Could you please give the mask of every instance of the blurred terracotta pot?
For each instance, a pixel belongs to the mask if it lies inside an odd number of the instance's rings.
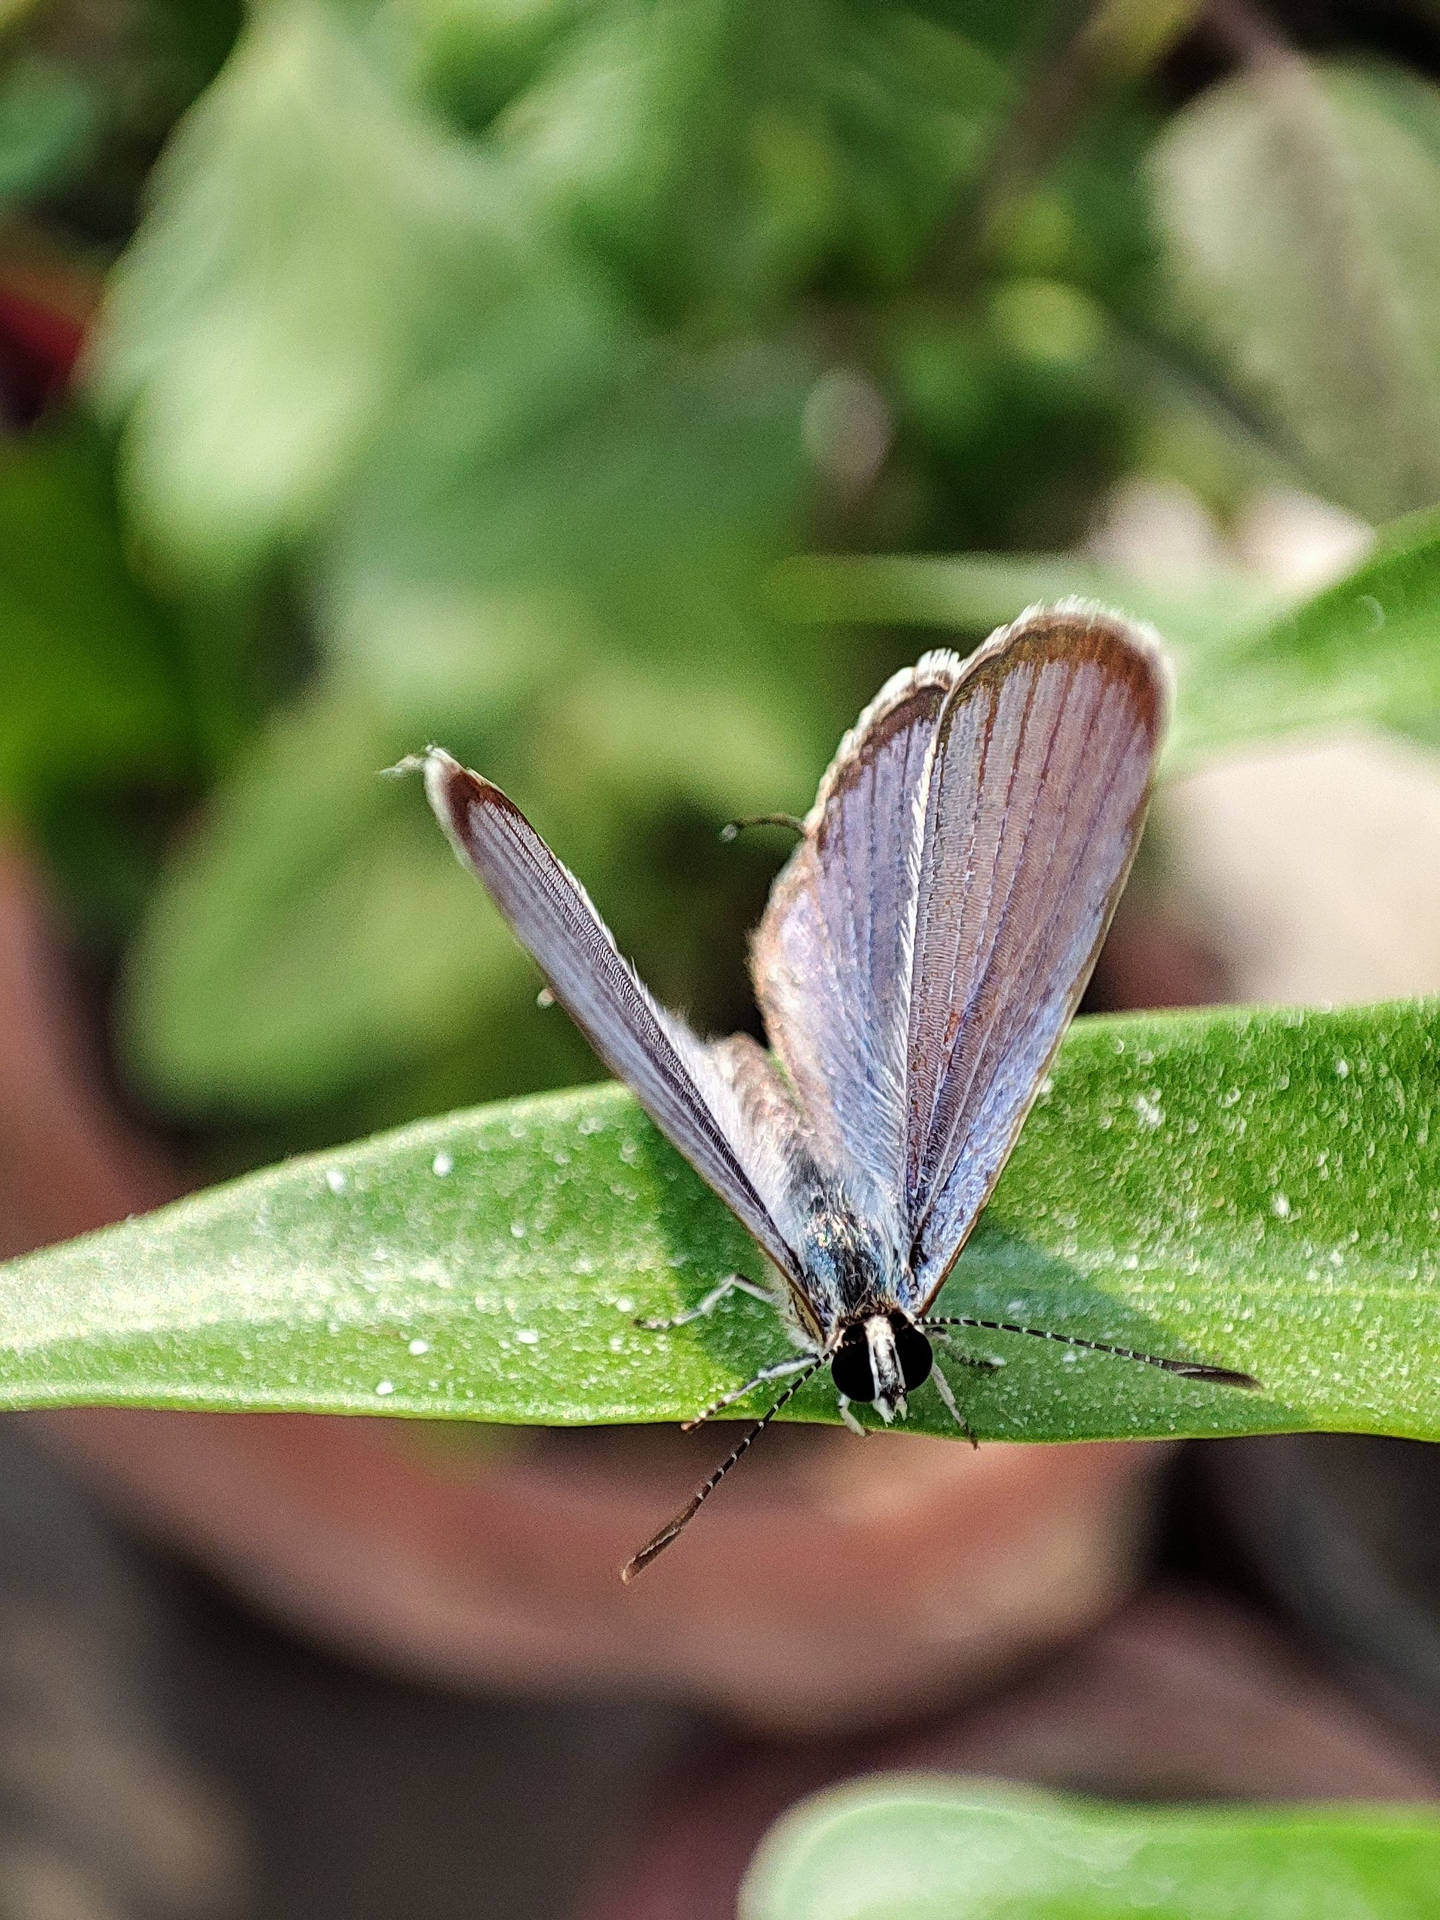
[[[882,1722],[963,1694],[1097,1617],[1125,1590],[1137,1561],[1147,1486],[1167,1449],[1133,1445],[967,1447],[942,1440],[793,1429],[774,1434],[767,1470],[736,1479],[679,1546],[627,1590],[616,1570],[692,1482],[688,1464],[717,1452],[713,1431],[686,1442],[661,1432],[542,1437],[498,1458],[436,1458],[395,1420],[84,1410],[29,1416],[120,1508],[290,1621],[365,1658],[446,1682],[539,1692],[620,1690],[703,1704],[765,1728],[810,1730]]]
[[[667,1779],[634,1837],[633,1848],[579,1909],[586,1920],[733,1920],[741,1877],[766,1828],[799,1798],[859,1776],[914,1770],[1028,1783],[1126,1801],[1434,1801],[1440,1789],[1436,1772],[1267,1624],[1212,1594],[1160,1589],[1143,1594],[1106,1623],[1021,1679],[976,1702],[880,1738],[775,1743],[719,1739],[693,1755],[685,1777]]]

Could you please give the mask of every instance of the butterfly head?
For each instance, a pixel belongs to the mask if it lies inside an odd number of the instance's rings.
[[[930,1341],[902,1309],[893,1308],[854,1315],[843,1324],[831,1364],[832,1378],[837,1391],[848,1400],[874,1404],[886,1424],[906,1414],[906,1395],[924,1383],[932,1370],[933,1358]]]

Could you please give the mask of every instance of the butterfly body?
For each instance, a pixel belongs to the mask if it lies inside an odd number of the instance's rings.
[[[873,1403],[884,1423],[906,1416],[906,1393],[919,1387],[932,1371],[931,1345],[901,1302],[915,1290],[898,1252],[839,1188],[817,1184],[796,1248],[799,1283],[790,1282],[786,1304],[800,1344],[820,1360],[829,1362],[841,1402]]]
[[[1240,1387],[1255,1383],[1237,1371],[1162,1357],[1043,1328],[933,1312],[936,1298],[993,1189],[1083,991],[1138,844],[1169,699],[1164,657],[1149,630],[1083,602],[1032,609],[969,656],[936,651],[888,682],[844,739],[773,892],[752,947],[751,970],[773,1057],[745,1035],[708,1043],[649,996],[581,887],[505,794],[434,747],[421,760],[431,804],[461,859],[482,881],[571,1017],[664,1133],[739,1218],[781,1280],[783,1312],[800,1352],[718,1399],[702,1419],[775,1379],[791,1379],[767,1415],[624,1572],[628,1580],[667,1546],[778,1410],[825,1364],[851,1425],[850,1402],[870,1402],[886,1423],[906,1416],[907,1397],[931,1378],[958,1425],[969,1432],[930,1340],[956,1326],[1026,1334],[1141,1361],[1177,1375]],[[734,1275],[681,1320],[712,1310],[731,1285],[762,1291]]]

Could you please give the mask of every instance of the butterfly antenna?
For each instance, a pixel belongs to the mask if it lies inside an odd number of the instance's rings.
[[[720,839],[727,844],[734,841],[741,831],[758,826],[782,826],[803,837],[806,830],[804,820],[797,816],[782,812],[761,814],[739,818],[729,822],[721,829]]]
[[[1260,1383],[1248,1373],[1204,1364],[1162,1357],[1073,1335],[1017,1324],[964,1316],[925,1318],[918,1323],[925,1331],[961,1327],[1026,1335],[1073,1347],[1133,1360],[1185,1378],[1244,1389],[1259,1389]]]
[[[685,1507],[633,1556],[620,1573],[621,1581],[627,1585],[679,1536],[711,1494],[786,1405],[823,1364],[827,1356],[821,1355],[783,1392],[766,1413],[744,1436],[732,1451],[700,1486]]]

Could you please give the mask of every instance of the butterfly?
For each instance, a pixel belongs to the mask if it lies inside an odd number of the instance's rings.
[[[827,1364],[844,1420],[861,1432],[853,1403],[870,1404],[886,1424],[906,1416],[907,1398],[931,1378],[958,1426],[970,1432],[933,1348],[956,1327],[1033,1336],[1141,1362],[1195,1381],[1253,1388],[1251,1376],[1223,1367],[1141,1353],[1063,1332],[931,1310],[993,1189],[1088,979],[1139,842],[1166,718],[1169,676],[1157,638],[1145,628],[1084,601],[1030,609],[968,656],[937,650],[889,680],[842,741],[754,936],[750,968],[773,1057],[746,1034],[708,1043],[646,991],[581,886],[502,791],[433,746],[421,760],[429,799],[460,859],[481,881],[595,1051],[744,1226],[769,1262],[769,1285],[731,1274],[671,1326],[711,1311],[736,1288],[773,1300],[797,1348],[715,1402],[691,1426],[781,1379],[785,1389],[682,1510],[633,1557],[621,1574],[628,1582],[672,1542],[785,1404]]]

